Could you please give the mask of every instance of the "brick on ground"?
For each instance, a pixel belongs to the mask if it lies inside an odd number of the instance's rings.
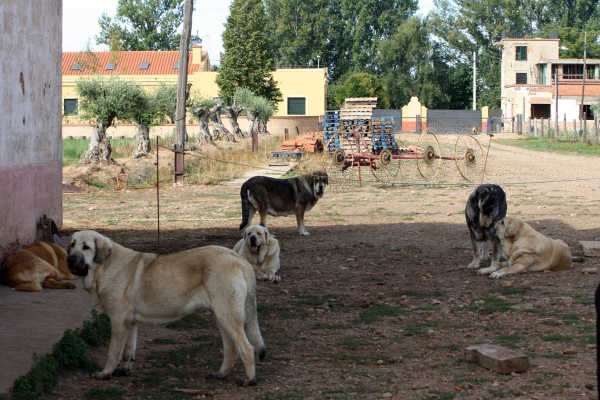
[[[502,374],[509,374],[512,372],[525,372],[529,367],[529,359],[525,354],[509,349],[490,344],[480,344],[467,347],[465,350],[465,360],[475,362],[486,368]]]
[[[600,241],[580,241],[580,243],[583,249],[584,255],[587,257],[600,257]]]

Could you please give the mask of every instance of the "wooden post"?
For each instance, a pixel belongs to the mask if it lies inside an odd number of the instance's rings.
[[[253,153],[257,153],[259,148],[258,143],[258,132],[254,131],[252,133],[252,151]]]
[[[544,138],[545,134],[544,130],[545,126],[544,122],[544,118],[541,118],[541,137]]]
[[[565,135],[566,136],[567,133],[567,120],[566,113],[564,113],[564,125],[563,130],[564,128]],[[565,137],[565,139],[567,138]]]
[[[577,140],[578,139],[577,126],[576,119],[573,119],[573,130],[574,134],[573,139]]]
[[[179,64],[177,90],[176,123],[176,136],[174,139],[175,144],[174,183],[178,185],[182,185],[184,181],[184,159],[183,154],[186,137],[186,94],[188,91],[187,85],[189,46],[192,24],[193,4],[193,0],[186,0],[184,7],[184,18],[180,44]],[[177,165],[179,161],[182,165]]]
[[[598,142],[598,116],[594,116],[594,133],[596,142]]]
[[[284,131],[284,140],[289,140],[289,132],[288,128],[285,128]]]
[[[533,125],[534,131],[534,137],[537,137],[538,136],[537,129],[537,118],[535,118],[534,121]]]

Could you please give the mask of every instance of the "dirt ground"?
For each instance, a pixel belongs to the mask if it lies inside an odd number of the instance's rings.
[[[271,218],[268,224],[281,243],[282,283],[258,283],[259,319],[267,350],[266,361],[257,363],[258,386],[238,389],[234,381],[244,375],[239,360],[229,380],[208,382],[203,378],[220,367],[221,340],[210,313],[205,311],[168,326],[141,326],[138,351],[133,376],[104,382],[90,380],[85,374],[66,374],[48,399],[82,399],[91,388],[120,388],[125,399],[189,399],[194,397],[172,393],[172,388],[205,389],[215,399],[479,399],[509,398],[532,399],[567,399],[596,398],[585,384],[595,384],[595,316],[592,297],[599,277],[582,274],[582,268],[600,267],[598,259],[588,259],[567,272],[533,273],[493,280],[465,268],[473,256],[464,217],[464,205],[473,187],[405,187],[368,184],[351,192],[329,192],[306,216],[310,237],[297,236],[294,217]],[[239,237],[240,209],[238,188],[229,186],[189,186],[178,188],[161,188],[161,253],[168,253],[211,244],[233,247]],[[545,235],[567,241],[574,254],[581,254],[579,240],[600,240],[598,180],[517,185],[504,184],[510,215],[520,216]],[[67,235],[79,229],[94,229],[135,250],[153,252],[157,250],[156,215],[156,192],[152,189],[131,191],[92,191],[64,195],[64,229]],[[544,181],[598,176],[600,159],[534,152],[492,143],[487,181],[497,183]],[[527,373],[503,376],[463,360],[463,348],[478,343],[490,343],[521,350],[530,356],[531,368]],[[92,350],[102,366],[106,359],[106,348]]]

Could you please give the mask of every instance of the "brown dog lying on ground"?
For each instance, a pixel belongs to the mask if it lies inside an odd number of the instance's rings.
[[[76,285],[69,282],[60,282],[59,280],[63,279],[72,280],[78,278],[70,272],[67,263],[67,253],[63,248],[56,244],[49,242],[38,242],[25,247],[6,257],[0,270],[0,282],[5,285],[12,287],[20,291],[40,291],[44,288],[53,289],[74,289]]]
[[[546,270],[557,271],[568,269],[572,267],[571,253],[568,245],[561,240],[551,239],[536,231],[524,221],[515,217],[505,217],[504,219],[495,223],[496,234],[500,239],[504,251],[508,258],[508,266],[501,269],[494,267],[487,268],[477,271],[481,274],[490,274],[490,278],[500,278],[505,275],[531,271],[542,271]]]
[[[253,225],[246,228],[244,232],[244,238],[239,241],[235,246],[233,250],[249,262],[253,268],[257,279],[279,282],[282,279],[276,274],[280,267],[280,262],[279,258],[280,248],[277,240],[274,236],[270,234],[267,228],[257,225]]]

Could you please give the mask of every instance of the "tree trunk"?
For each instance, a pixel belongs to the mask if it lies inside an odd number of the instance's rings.
[[[234,135],[241,138],[245,137],[244,133],[241,129],[239,125],[237,120],[240,114],[245,108],[238,106],[228,106],[223,108],[223,109],[229,120],[233,130]]]
[[[263,131],[261,131],[265,134],[270,135],[270,134],[267,128],[267,123],[266,121],[262,123],[262,124]]]
[[[248,120],[248,125],[247,130],[246,132],[247,136],[251,137],[253,131],[256,131],[257,127],[256,128],[257,120],[256,116],[255,116],[251,114],[249,112],[247,116]]]
[[[219,114],[220,109],[211,116],[213,131],[213,135],[215,140],[223,140],[231,142],[236,142],[235,138],[229,130],[223,124]]]
[[[115,161],[111,158],[111,148],[110,143],[106,136],[106,132],[107,126],[102,123],[98,122],[93,126],[92,134],[88,151],[83,155],[80,164],[96,163],[103,162],[111,163]]]
[[[148,155],[150,151],[149,126],[142,124],[136,124],[136,136],[138,143],[137,149],[133,152],[132,157],[137,158]]]
[[[211,115],[210,110],[203,108],[197,108],[195,111],[195,115],[198,120],[199,130],[197,141],[198,144],[215,144],[212,136],[210,132],[208,124],[210,115]]]

